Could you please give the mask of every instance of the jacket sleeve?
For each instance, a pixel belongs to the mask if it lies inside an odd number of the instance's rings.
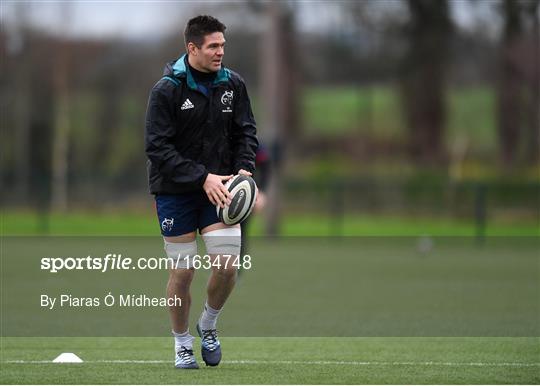
[[[252,111],[249,98],[244,82],[241,81],[234,111],[234,120],[232,138],[233,160],[234,173],[241,169],[249,171],[253,173],[255,170],[255,158],[258,145],[258,140],[256,134],[256,123]]]
[[[165,178],[177,183],[183,184],[188,183],[194,183],[202,186],[208,174],[206,168],[202,165],[190,159],[183,157],[177,150],[174,144],[176,133],[173,123],[173,119],[171,98],[165,94],[166,90],[160,89],[157,85],[153,88],[148,102],[145,125],[145,148],[146,154],[151,163],[156,166],[160,174]]]

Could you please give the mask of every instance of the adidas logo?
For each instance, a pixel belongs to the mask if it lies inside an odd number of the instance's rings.
[[[186,99],[182,105],[181,108],[181,110],[185,110],[194,108],[194,106],[190,100],[188,99]]]

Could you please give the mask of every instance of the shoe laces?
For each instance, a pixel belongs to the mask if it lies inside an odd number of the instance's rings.
[[[212,351],[216,349],[219,345],[219,343],[217,335],[217,330],[215,329],[212,329],[208,330],[202,330],[202,336],[203,334],[202,340],[203,344],[208,350]]]
[[[191,349],[189,349],[183,346],[181,346],[181,347],[177,354],[180,358],[182,362],[186,363],[190,363],[193,362],[193,356],[194,358],[193,350]]]

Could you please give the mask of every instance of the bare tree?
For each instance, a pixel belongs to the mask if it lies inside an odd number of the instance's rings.
[[[530,163],[538,163],[540,160],[540,22],[539,18],[540,0],[537,0],[530,3],[527,10],[527,15],[531,22],[531,29],[529,35],[528,41],[531,48],[532,58],[527,84],[529,86],[530,94],[528,117],[529,136],[528,141],[527,158]]]
[[[29,192],[30,182],[30,166],[27,153],[30,146],[30,105],[29,101],[30,89],[29,75],[31,64],[29,57],[28,48],[29,31],[27,19],[28,7],[28,3],[16,3],[15,8],[16,20],[11,45],[8,49],[9,53],[13,58],[16,63],[10,71],[13,75],[13,80],[15,84],[13,88],[14,96],[14,112],[15,119],[13,120],[15,133],[15,190],[19,201],[23,202],[27,201]]]
[[[407,0],[410,13],[410,20],[406,29],[409,42],[409,47],[405,55],[402,68],[402,86],[404,111],[409,132],[411,156],[420,161],[441,161],[445,159],[445,151],[443,142],[446,119],[445,99],[447,58],[452,27],[447,0],[434,1],[430,0]]]
[[[70,105],[69,82],[69,42],[64,39],[58,39],[57,59],[54,69],[54,84],[56,100],[55,118],[52,148],[52,175],[51,198],[51,208],[58,211],[65,211],[67,207],[68,175],[68,156],[70,124]],[[69,26],[69,20],[70,14],[69,3],[59,3],[64,22]]]
[[[539,90],[540,86],[539,75],[539,57],[538,0],[503,0],[501,10],[504,20],[504,25],[501,38],[500,55],[500,75],[498,87],[498,129],[501,158],[506,167],[511,168],[520,160],[538,161],[539,133],[539,105],[540,101]],[[523,158],[519,153],[523,149]]]
[[[504,0],[502,10],[504,17],[504,25],[501,43],[501,52],[500,62],[501,70],[498,93],[498,129],[501,153],[501,157],[505,165],[509,166],[515,161],[518,147],[520,123],[518,118],[520,106],[519,96],[520,90],[520,76],[518,66],[514,59],[515,55],[517,41],[522,29],[519,3],[513,0]]]
[[[294,126],[297,122],[296,116],[297,112],[297,88],[295,72],[297,64],[294,56],[289,53],[294,52],[294,22],[292,10],[287,3],[275,2],[265,3],[265,12],[268,25],[263,37],[261,60],[261,86],[263,106],[263,117],[261,126],[265,134],[264,139],[273,150],[272,165],[272,177],[268,195],[268,203],[266,223],[267,234],[277,234],[280,219],[279,196],[281,189],[281,156],[285,151],[285,138],[288,143],[294,139]]]

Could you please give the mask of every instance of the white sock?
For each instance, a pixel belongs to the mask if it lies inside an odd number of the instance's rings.
[[[222,309],[216,310],[209,306],[207,302],[205,302],[204,309],[199,320],[199,325],[202,330],[216,329],[216,325],[217,319]]]
[[[193,347],[193,342],[194,338],[193,336],[189,334],[189,329],[182,333],[178,333],[173,330],[172,331],[175,341],[175,349],[176,351],[180,350],[181,346],[182,346],[188,349],[192,349]]]

